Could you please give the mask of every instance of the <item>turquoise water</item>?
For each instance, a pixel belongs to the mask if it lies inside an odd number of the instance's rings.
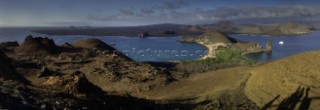
[[[200,45],[193,43],[182,43],[178,41],[179,37],[158,37],[140,38],[134,37],[112,36],[98,36],[100,37],[95,37],[109,44],[116,43],[114,47],[133,59],[137,61],[168,61],[187,60],[191,60],[200,58],[207,53],[207,49]],[[248,55],[247,57],[254,60],[259,61],[268,61],[286,57],[299,53],[309,51],[316,50],[320,50],[320,32],[312,32],[314,33],[303,35],[298,35],[278,37],[272,37],[273,41],[273,50],[271,54],[264,54],[266,53]],[[43,35],[35,33],[29,31],[37,28],[0,28],[0,42],[9,41],[17,41],[20,43],[24,40],[25,36],[30,34],[36,36],[48,37],[54,39],[56,43],[60,45],[66,42],[70,42],[86,38],[92,38],[93,36],[76,35],[68,36],[53,36]],[[230,36],[240,40],[254,42],[260,42],[264,47],[270,37],[271,36],[259,36],[237,35],[230,35]],[[282,46],[277,43],[281,41],[285,42]]]

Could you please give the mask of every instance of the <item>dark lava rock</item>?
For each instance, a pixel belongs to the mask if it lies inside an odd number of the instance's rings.
[[[101,89],[90,83],[82,72],[78,71],[75,71],[75,72],[64,75],[60,77],[61,76],[50,76],[43,86],[51,89],[56,90],[67,92],[71,93],[69,94],[87,93],[101,92]]]
[[[38,78],[47,76],[51,75],[51,71],[46,67],[43,67],[40,73],[39,73],[37,77],[38,77]]]
[[[40,55],[55,54],[60,53],[59,48],[54,42],[52,39],[37,37],[28,36],[24,41],[23,44],[16,49],[16,52],[20,54],[35,55]]]
[[[116,49],[109,45],[98,39],[91,38],[89,39],[84,39],[71,43],[72,46],[77,48],[88,49],[96,51],[97,54],[102,54],[115,56],[119,56],[128,60],[133,60],[131,59],[125,55],[118,51]]]
[[[18,42],[16,41],[12,42],[4,42],[0,43],[0,48],[6,48],[11,47],[15,47],[19,46]]]
[[[106,50],[110,52],[112,52],[116,50],[116,49],[110,46],[102,41],[98,39],[92,38],[88,38],[90,39],[83,39],[72,43],[71,45],[75,47],[87,49],[95,49],[102,50]]]
[[[23,82],[27,82],[27,80],[17,73],[14,67],[11,65],[12,59],[8,58],[4,52],[0,50],[0,78],[2,78],[10,80],[15,80]]]
[[[167,35],[172,35],[177,33],[174,31],[165,31],[164,34]]]
[[[138,36],[143,38],[146,37],[150,36],[150,34],[146,32],[142,32],[138,34]]]

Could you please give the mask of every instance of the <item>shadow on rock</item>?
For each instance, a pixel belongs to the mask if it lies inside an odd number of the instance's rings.
[[[294,110],[297,106],[300,102],[299,110],[308,110],[310,106],[312,100],[319,100],[320,98],[318,97],[309,97],[309,93],[310,89],[309,87],[305,89],[306,88],[300,87],[295,91],[295,92],[285,99],[278,105],[271,105],[281,96],[279,95],[277,96],[266,104],[265,105],[265,106],[260,109],[262,110],[266,110],[272,107],[276,107],[277,109],[278,110]]]

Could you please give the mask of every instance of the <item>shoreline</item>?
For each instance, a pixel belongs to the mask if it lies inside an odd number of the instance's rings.
[[[166,29],[160,28],[162,29],[151,29],[147,28],[143,29],[139,29],[132,27],[120,27],[122,28],[117,27],[117,28],[108,27],[106,28],[87,28],[89,29],[83,28],[76,29],[64,28],[40,28],[33,30],[29,31],[39,34],[42,34],[56,36],[80,35],[95,36],[120,36],[135,37],[139,37],[139,33],[144,32],[148,33],[149,35],[145,37],[170,37],[175,36],[194,35],[200,35],[206,33],[202,31],[192,31],[180,29],[172,29],[173,33],[167,34],[166,31],[171,30],[170,28]],[[236,34],[237,35],[259,36],[271,36],[278,37],[285,36],[300,35],[309,34],[317,31],[312,31],[308,32],[303,32],[288,34],[278,34],[280,35],[274,34],[262,34],[264,33],[259,34],[245,33],[232,32],[228,32],[228,35]]]

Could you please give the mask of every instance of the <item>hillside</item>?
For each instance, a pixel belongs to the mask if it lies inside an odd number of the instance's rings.
[[[196,103],[209,101],[211,103],[206,103],[197,107],[200,109],[231,109],[230,106],[238,106],[239,108],[246,107],[242,109],[258,109],[254,107],[257,106],[261,109],[279,109],[283,110],[288,109],[319,109],[320,100],[319,85],[320,76],[319,71],[320,51],[303,53],[286,58],[274,61],[264,64],[257,65],[252,67],[237,67],[203,73],[199,74],[195,74],[185,79],[170,84],[164,87],[145,92],[136,95],[140,97],[145,97],[148,99],[161,101],[165,100],[169,101],[180,100],[186,103]],[[225,105],[219,105],[219,102],[226,102]]]
[[[310,109],[319,109],[320,100],[318,100],[320,95],[319,90],[320,92],[320,86],[319,82],[320,78],[320,74],[319,63],[320,59],[319,54],[320,56],[320,51],[316,51],[312,52],[309,52],[296,55],[283,59],[272,62],[253,68],[248,71],[252,76],[248,81],[246,85],[247,85],[245,90],[246,94],[249,98],[255,102],[260,106],[268,103],[274,99],[277,99],[270,105],[279,105],[286,106],[292,99],[291,104],[297,104],[297,106],[304,103],[304,101],[309,100],[310,102]],[[284,104],[285,99],[289,100]]]
[[[311,32],[309,28],[305,25],[301,23],[297,22],[285,22],[287,23],[274,24],[270,24],[252,25],[239,25],[238,28],[240,30],[235,33],[243,34],[260,35],[265,35],[278,36],[295,35],[303,34],[307,34]]]
[[[207,31],[206,33],[199,36],[182,36],[179,41],[184,42],[192,42],[200,44],[208,48],[208,54],[202,59],[207,58],[215,58],[216,49],[217,49],[220,47],[229,47],[234,48],[238,50],[243,52],[245,54],[251,53],[255,53],[264,52],[264,48],[263,50],[261,44],[253,42],[244,42],[233,38],[219,31],[215,30],[209,30],[211,31]]]
[[[36,51],[30,51],[30,54],[21,54],[20,49],[22,45],[6,48],[0,52],[0,109],[7,109],[102,109],[147,110],[151,109],[158,110],[174,110],[178,109],[189,110],[193,109],[197,110],[218,109],[250,109],[254,110],[261,109],[319,109],[320,99],[319,91],[320,69],[318,68],[320,60],[320,51],[308,52],[299,54],[286,58],[265,63],[261,63],[253,65],[232,66],[226,68],[210,71],[187,74],[177,68],[165,67],[156,67],[146,63],[134,62],[120,53],[110,53],[114,48],[97,39],[86,39],[70,43],[60,46],[53,43],[51,39],[36,37],[27,37],[22,46],[39,48],[42,47],[53,46],[59,48],[59,53],[45,53],[52,48],[41,48],[41,55]],[[223,38],[223,41],[233,42]],[[224,35],[217,33],[213,35]]]

